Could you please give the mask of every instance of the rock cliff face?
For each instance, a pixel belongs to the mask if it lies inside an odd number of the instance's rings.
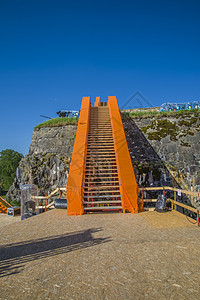
[[[192,114],[190,115],[182,115],[178,117],[171,118],[160,118],[155,120],[149,119],[135,120],[135,123],[141,131],[146,139],[175,180],[182,188],[188,189],[199,190],[200,188],[200,124],[199,115]]]
[[[140,119],[132,119],[128,118],[123,120],[126,136],[132,161],[139,186],[158,186],[169,185],[175,187],[179,187],[186,190],[199,191],[200,189],[200,123],[198,114],[183,115],[171,117],[158,117],[155,119],[150,118]],[[190,198],[191,202],[195,207],[196,199]]]
[[[162,117],[139,119],[123,119],[124,128],[134,169],[139,186],[156,186],[169,185],[179,187],[186,189],[200,190],[200,128],[199,115],[192,114],[188,115],[175,116],[172,118]],[[39,189],[39,195],[44,195],[59,187],[63,187],[66,185],[77,125],[68,125],[60,127],[50,127],[34,129],[31,143],[29,153],[26,157],[22,159],[17,170],[15,180],[7,195],[11,199],[20,200],[20,184],[33,183],[37,185]]]
[[[69,168],[77,126],[75,125],[66,125],[68,126],[56,127],[46,127],[33,130],[32,141],[30,147],[29,154],[22,159],[16,172],[16,177],[13,184],[7,193],[7,197],[11,200],[20,201],[20,184],[32,183],[37,185],[39,189],[39,195],[46,195],[58,187],[65,187],[67,182]]]
[[[68,126],[52,127],[44,127],[37,129],[37,128],[33,130],[32,139],[32,140],[29,151],[29,155],[37,155],[41,153],[51,153],[57,155],[63,155],[69,157],[71,157],[76,131],[77,126],[75,125],[66,125]]]

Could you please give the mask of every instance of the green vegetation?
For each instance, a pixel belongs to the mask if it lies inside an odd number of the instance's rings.
[[[150,162],[143,162],[143,163],[139,161],[134,161],[133,163],[135,167],[136,167],[139,172],[139,175],[148,174],[149,172],[153,172],[152,173],[154,180],[160,180],[161,174],[160,168],[162,168],[162,164],[160,163],[155,162],[153,163],[149,161]]]
[[[7,149],[0,152],[0,190],[1,194],[4,194],[4,192],[8,191],[14,180],[16,172],[16,170],[18,166],[20,161],[23,157],[23,155],[15,151],[10,149]]]
[[[181,110],[183,111],[169,112],[161,112],[151,111],[148,113],[147,111],[141,112],[135,112],[133,119],[138,119],[139,122],[142,119],[151,119],[146,123],[149,125],[140,128],[142,132],[146,134],[147,138],[150,140],[155,140],[160,141],[164,138],[168,136],[171,141],[180,141],[180,146],[187,147],[191,147],[190,143],[181,138],[189,136],[194,136],[196,132],[200,132],[200,110]],[[125,118],[132,118],[131,113],[130,114],[126,112],[125,114]]]
[[[35,128],[52,127],[57,127],[69,125],[77,125],[78,123],[78,118],[74,117],[69,117],[71,118],[57,118],[51,119],[35,126]]]
[[[4,192],[2,191],[0,195],[0,197],[4,198],[5,200],[6,196],[6,192]]]
[[[125,118],[129,117],[135,119],[152,118],[152,117],[156,118],[169,117],[179,118],[180,117],[186,117],[192,114],[194,114],[194,117],[199,117],[200,115],[200,110],[195,109],[191,110],[170,111],[162,111],[164,112],[156,111],[152,111],[149,109],[150,110],[140,111],[135,111],[129,112],[123,111],[122,113],[122,117]]]
[[[142,130],[145,134],[149,129],[154,131],[148,133],[148,139],[153,140],[160,140],[168,135],[170,136],[170,140],[176,141],[177,139],[177,133],[179,129],[179,128],[176,123],[176,122],[173,123],[165,119],[166,120],[153,120],[150,125],[147,126],[142,128]]]
[[[166,112],[161,112],[148,110],[142,111],[126,112],[126,111],[122,113],[122,117],[125,119],[129,118],[134,119],[150,119],[150,124],[141,128],[142,132],[146,134],[149,140],[157,140],[159,141],[169,135],[170,141],[176,141],[181,138],[189,135],[194,136],[196,131],[200,131],[200,110],[193,109],[195,110],[170,111]],[[180,145],[183,146],[190,147],[190,145],[183,140]]]
[[[147,134],[149,140],[157,140],[159,141],[167,136],[169,136],[171,141],[176,141],[180,138],[184,137],[188,135],[194,136],[194,132],[193,130],[197,129],[196,120],[194,123],[194,118],[190,118],[192,119],[191,123],[189,119],[189,121],[182,120],[177,123],[175,120],[175,122],[171,122],[171,121],[165,118],[166,119],[158,119],[152,120],[150,124],[146,126],[141,128],[142,132],[146,134]],[[181,145],[189,147],[189,144],[187,143],[182,142]],[[187,129],[183,129],[183,126],[187,127]]]
[[[7,193],[6,192],[2,192],[2,194],[0,196],[1,197],[13,206],[20,206],[20,202],[18,202],[15,200],[9,200],[6,196]],[[1,198],[0,201],[1,203]]]
[[[181,140],[181,146],[190,147],[192,146],[188,143]]]
[[[178,123],[179,126],[183,126],[190,127],[195,124],[196,124],[199,118],[197,117],[191,117],[188,121],[186,120],[180,120]]]

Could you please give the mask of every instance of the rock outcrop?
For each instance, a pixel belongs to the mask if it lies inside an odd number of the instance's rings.
[[[138,119],[124,118],[123,123],[130,153],[137,180],[139,186],[159,186],[168,185],[196,191],[200,190],[200,127],[199,114],[194,114],[178,115],[174,114],[174,117],[164,117],[160,115],[155,118],[144,118]],[[45,195],[58,187],[63,187],[66,185],[77,125],[68,125],[60,127],[43,127],[38,129],[34,129],[29,154],[21,160],[16,172],[16,178],[7,195],[10,200],[14,199],[19,201],[20,190],[19,189],[20,184],[33,183],[37,185],[39,189],[39,195]]]
[[[41,153],[51,153],[57,155],[62,155],[71,157],[76,131],[77,126],[75,125],[66,125],[68,126],[51,127],[47,127],[37,128],[33,129],[32,140],[29,151],[29,155],[37,155]]]
[[[200,189],[200,125],[199,114],[184,115],[184,114],[177,117],[164,117],[154,120],[150,119],[134,120],[139,129],[142,131],[145,137],[160,159],[176,181],[182,188],[189,189]]]
[[[200,125],[199,114],[186,114],[178,115],[174,114],[174,117],[168,117],[158,116],[155,118],[135,118],[134,120],[130,118],[123,120],[126,136],[132,161],[139,186],[165,186],[169,185],[173,187],[179,187],[183,189],[195,191],[200,191]],[[191,197],[190,201],[195,206],[197,199]]]
[[[30,147],[29,154],[22,159],[16,171],[16,177],[7,194],[8,199],[13,200],[20,201],[20,184],[25,184],[30,183],[38,185],[39,195],[45,196],[58,187],[65,187],[67,182],[69,168],[77,126],[75,125],[66,125],[68,126],[56,127],[44,127],[33,130],[32,141]]]

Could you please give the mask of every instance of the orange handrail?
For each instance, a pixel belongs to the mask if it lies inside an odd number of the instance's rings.
[[[90,108],[91,106],[90,97],[83,97],[81,108],[78,125],[76,135],[72,156],[69,173],[67,184],[66,189],[67,187],[67,215],[80,215],[84,213],[82,201],[83,193],[83,187],[85,168],[86,161],[87,145],[89,125]]]
[[[124,210],[130,211],[132,213],[138,213],[138,197],[139,189],[136,181],[134,172],[127,144],[123,126],[117,100],[115,96],[110,96],[108,99],[108,104],[111,122],[113,135],[114,144],[116,156],[117,166],[119,178],[120,186],[120,190],[122,202],[122,206]]]

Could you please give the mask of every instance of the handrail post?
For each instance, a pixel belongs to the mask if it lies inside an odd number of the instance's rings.
[[[46,193],[46,199],[45,212],[47,211],[48,198],[48,195]]]

